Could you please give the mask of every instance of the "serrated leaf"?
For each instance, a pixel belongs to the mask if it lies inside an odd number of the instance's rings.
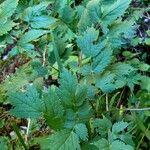
[[[37,5],[32,6],[34,7],[29,7],[26,9],[25,10],[23,13],[22,17],[24,21],[30,22],[33,18],[41,15],[43,11],[45,11],[48,6],[50,3],[51,2],[45,2],[47,1],[43,2],[42,2]]]
[[[75,97],[77,104],[77,106],[81,106],[85,100],[87,96],[87,89],[88,91],[87,87],[88,88],[86,84],[82,84],[84,85],[81,84],[79,85],[78,85],[76,90]]]
[[[102,25],[106,26],[110,24],[116,19],[124,14],[125,11],[128,7],[131,1],[132,0],[117,0],[115,3],[108,7],[104,7],[103,13],[101,19],[101,21]]]
[[[104,5],[108,5],[112,4],[117,0],[106,0],[108,1],[104,0],[101,0],[102,4]]]
[[[1,10],[0,14],[0,18],[7,18],[11,16],[12,16],[12,15],[14,12],[18,4],[18,1],[20,0],[5,0],[0,6],[0,10]]]
[[[101,136],[105,136],[109,133],[108,132],[111,128],[112,124],[110,120],[109,120],[105,117],[102,118],[104,119],[95,119],[93,125],[95,129],[96,127],[96,129],[99,133]]]
[[[9,99],[11,103],[14,107],[15,108],[11,110],[11,112],[12,114],[18,117],[25,118],[38,118],[42,113],[43,112],[45,111],[45,107],[43,102],[42,101],[39,97],[39,94],[35,88],[36,87],[28,86],[26,92],[10,93],[9,94]]]
[[[99,20],[101,16],[102,12],[101,14],[101,7],[100,0],[93,0],[89,1],[86,7],[86,8],[83,13],[78,24],[79,30],[84,31],[88,28],[86,27],[91,27],[91,25],[96,23],[100,21]]]
[[[52,17],[41,15],[43,16],[37,16],[30,20],[31,27],[34,28],[38,28],[36,29],[41,28],[48,28],[57,21],[56,20],[56,19]]]
[[[30,30],[23,35],[19,41],[19,44],[22,45],[29,42],[33,41],[37,39],[41,36],[50,32],[46,30],[42,30],[38,29],[40,30],[33,29],[31,30]]]
[[[126,83],[128,87],[129,87],[132,92],[133,90],[135,85],[138,84],[136,85],[140,84],[140,81],[142,77],[140,74],[136,74],[135,72],[131,72],[127,78],[126,77],[126,82],[128,83]]]
[[[3,20],[0,19],[0,36],[4,35],[5,34],[11,30],[15,25],[15,23],[13,21],[5,19]]]
[[[121,19],[116,20],[112,25],[111,24],[110,31],[107,33],[109,34],[105,36],[109,36],[108,37],[113,39],[116,38],[120,38],[119,34],[120,36],[122,33],[125,38],[132,38],[134,36],[136,27],[134,24],[135,22],[133,20],[129,20],[121,21]],[[112,42],[111,44],[113,44]]]
[[[135,70],[137,70],[131,66],[131,65],[123,63],[117,63],[113,65],[112,68],[112,72],[118,76],[130,75],[128,74],[130,73]]]
[[[87,128],[85,124],[80,123],[80,124],[75,125],[74,130],[75,128],[75,132],[79,137],[81,139],[84,141],[86,141],[88,138],[88,132]]]
[[[100,47],[99,49],[95,49],[94,44],[93,46],[93,42],[97,40],[99,32],[93,28],[88,28],[84,34],[82,35],[84,36],[78,36],[77,40],[77,44],[79,48],[80,48],[84,55],[88,57],[94,56],[100,51]]]
[[[59,89],[58,94],[59,95],[61,100],[62,100],[64,104],[68,106],[72,106],[75,99],[75,95],[77,86],[77,78],[76,76],[71,74],[69,71],[65,70],[60,76],[60,77],[59,81],[60,85]]]
[[[116,89],[115,80],[115,75],[113,74],[106,74],[96,80],[96,87],[100,88],[104,93],[107,93],[111,92]]]
[[[93,143],[93,145],[95,145],[98,149],[99,150],[110,150],[109,147],[109,142],[105,139],[103,138]]]
[[[48,91],[48,92],[43,94],[43,99],[42,97],[44,104],[45,102],[45,107],[46,109],[44,113],[44,117],[46,118],[47,122],[50,127],[50,128],[57,129],[62,128],[64,124],[64,116],[63,118],[64,113],[64,109],[61,103],[61,102],[55,92],[51,87]]]
[[[118,122],[114,124],[112,128],[112,132],[116,134],[122,131],[126,128],[127,128],[129,124],[126,122],[120,121],[122,122]]]
[[[61,9],[60,13],[59,13],[61,17],[64,22],[69,24],[70,23],[73,21],[75,13],[74,8],[73,10],[70,6],[66,6],[62,9]]]
[[[67,130],[63,130],[58,132],[57,132],[48,137],[44,139],[40,139],[39,137],[38,143],[40,144],[41,148],[41,150],[79,150],[81,149],[79,143],[79,139],[77,135],[78,134],[76,134],[72,131]]]
[[[90,64],[84,65],[81,69],[81,73],[84,75],[89,75],[95,73],[95,74],[99,74],[103,73],[103,72],[111,62],[112,60],[112,50],[108,48],[109,49],[105,48],[107,49],[104,48],[103,50],[97,49],[100,50],[100,51],[98,55],[94,57],[93,58],[93,62]],[[102,48],[101,46],[103,45],[103,44],[100,46]]]
[[[101,51],[99,55],[94,58],[94,60],[92,64],[92,71],[95,73],[102,73],[111,62],[112,58],[112,50],[110,49],[103,49],[105,50]]]
[[[127,145],[121,141],[117,140],[115,142],[114,140],[110,146],[110,150],[134,150],[134,148],[132,146],[128,145]]]

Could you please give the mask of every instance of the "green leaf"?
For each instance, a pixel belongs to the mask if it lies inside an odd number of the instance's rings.
[[[146,32],[149,37],[150,37],[150,30],[149,28]]]
[[[37,5],[32,6],[34,7],[29,7],[26,9],[25,10],[23,13],[22,17],[24,21],[29,22],[35,17],[40,16],[44,10],[45,12],[46,10],[46,9],[50,3],[51,2],[42,2]]]
[[[122,131],[126,128],[127,128],[129,124],[126,122],[120,121],[122,122],[118,122],[114,124],[112,128],[112,132],[116,134],[117,133],[121,132]]]
[[[96,128],[96,129],[101,136],[105,136],[109,133],[108,132],[111,128],[112,124],[110,120],[109,120],[105,117],[102,118],[104,119],[95,119],[93,123],[94,128]]]
[[[79,84],[77,87],[75,95],[75,99],[77,103],[77,106],[81,106],[87,97],[88,88],[86,84]]]
[[[110,150],[134,150],[134,148],[132,146],[128,145],[127,145],[124,143],[118,140],[115,141],[114,140],[110,146]]]
[[[61,103],[61,102],[56,94],[56,92],[51,88],[48,90],[49,91],[43,94],[43,99],[42,97],[44,104],[45,102],[45,107],[46,109],[44,113],[44,117],[46,118],[47,122],[50,127],[51,128],[55,129],[59,129],[63,127],[64,123],[64,109]]]
[[[117,63],[113,65],[112,68],[112,72],[118,76],[130,75],[128,74],[130,73],[135,70],[137,70],[131,66],[131,65],[123,63]]]
[[[131,1],[132,0],[117,0],[115,3],[108,7],[106,7],[108,6],[104,7],[103,13],[101,18],[101,22],[103,26],[106,26],[110,24],[116,19],[124,14],[125,11],[128,7]]]
[[[148,71],[150,69],[150,65],[149,65],[145,63],[140,63],[138,67],[140,71]]]
[[[93,63],[92,64],[92,72],[97,73],[102,73],[111,62],[112,58],[112,50],[108,48],[107,50],[107,48],[105,49],[98,54],[100,55],[97,55],[94,59]]]
[[[14,92],[10,93],[9,94],[9,99],[11,103],[14,107],[10,112],[14,115],[18,117],[25,118],[38,118],[42,113],[43,112],[45,111],[45,107],[43,101],[39,98],[39,94],[35,88],[36,87],[30,86],[28,86],[26,91],[24,92],[12,93]]]
[[[0,6],[0,11],[1,9],[0,14],[0,19],[3,18],[7,18],[11,16],[12,16],[12,15],[14,12],[18,4],[18,1],[20,0],[5,0]]]
[[[104,48],[103,50],[99,52],[99,54],[95,57],[93,57],[93,62],[90,64],[84,65],[81,69],[81,73],[84,75],[89,75],[94,73],[96,74],[100,74],[104,72],[104,71],[111,62],[112,60],[112,50],[110,48],[106,49],[108,48]]]
[[[79,150],[81,149],[79,143],[79,139],[77,135],[78,134],[76,134],[72,131],[67,130],[64,130],[57,132],[48,137],[44,139],[40,139],[39,137],[38,142],[40,144],[41,148],[41,150]]]
[[[150,45],[150,38],[146,38],[145,40],[145,44],[148,45]]]
[[[80,123],[76,125],[75,124],[74,130],[75,128],[75,132],[79,137],[81,139],[84,141],[86,141],[88,138],[88,132],[87,128],[85,124]]]
[[[134,72],[131,72],[127,78],[126,79],[127,84],[126,82],[127,85],[130,89],[132,92],[134,90],[134,86],[137,84],[138,86],[140,83],[140,81],[142,77],[141,74],[138,74]]]
[[[48,16],[47,16],[41,15],[43,16],[37,16],[30,20],[30,23],[32,28],[38,28],[36,29],[41,28],[48,28],[56,22],[56,19],[52,17]]]
[[[13,21],[5,19],[3,20],[0,19],[0,36],[4,35],[5,34],[11,30],[15,25],[15,23]]]
[[[101,0],[103,5],[109,5],[115,2],[117,0],[106,0],[108,1],[104,0]]]
[[[93,143],[93,145],[95,145],[98,149],[99,150],[110,150],[109,147],[109,142],[105,139],[103,138]]]
[[[84,31],[88,28],[86,27],[91,27],[91,25],[96,23],[100,21],[99,20],[102,14],[101,12],[101,8],[100,5],[101,7],[100,1],[102,0],[90,0],[87,5],[86,8],[83,13],[78,24],[79,30]]]
[[[150,91],[150,77],[144,76],[142,76],[140,85],[142,89],[147,90],[149,93]]]
[[[4,136],[0,136],[0,149],[3,150],[9,150],[10,149],[11,150],[12,148],[10,144],[9,138]]]
[[[34,81],[37,77],[38,79],[38,75],[36,71],[32,68],[30,63],[26,63],[26,64],[22,66],[17,69],[16,69],[15,73],[10,75],[9,77],[4,80],[0,87],[0,92],[1,90],[0,95],[1,99],[0,101],[7,101],[6,97],[4,99],[3,96],[8,96],[7,95],[8,93],[12,93],[13,90],[13,93],[20,91],[20,89],[21,89],[28,84],[30,83],[28,82]]]
[[[19,44],[22,45],[29,42],[33,41],[37,39],[41,36],[50,32],[46,30],[42,30],[38,29],[40,30],[33,29],[31,30],[30,30],[23,35],[19,41]]]
[[[99,49],[95,49],[95,45],[94,47],[93,42],[97,40],[99,32],[93,28],[89,28],[85,31],[87,32],[84,32],[83,36],[78,36],[77,40],[77,44],[78,46],[86,57],[89,57],[94,56],[101,50]]]
[[[72,22],[73,21],[75,16],[74,17],[75,13],[74,8],[73,10],[70,6],[66,6],[60,11],[60,15],[63,21],[68,24]]]
[[[100,88],[104,93],[108,93],[111,92],[116,89],[115,81],[114,77],[116,76],[113,74],[104,74],[104,75],[96,80],[96,87]]]
[[[61,73],[59,81],[60,85],[59,89],[58,94],[60,97],[60,98],[65,105],[68,106],[72,106],[75,101],[75,95],[78,82],[77,84],[77,78],[76,76],[71,74],[69,71],[66,70],[62,73]]]

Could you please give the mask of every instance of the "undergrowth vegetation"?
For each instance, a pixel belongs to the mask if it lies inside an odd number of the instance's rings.
[[[35,149],[48,150],[142,150],[148,150],[150,146],[150,67],[149,63],[150,53],[150,7],[148,0],[61,0],[3,0],[0,5],[0,100],[1,112],[0,131],[0,149],[5,150]]]

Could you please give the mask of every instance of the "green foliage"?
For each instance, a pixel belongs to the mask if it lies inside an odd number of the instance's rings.
[[[78,138],[77,134],[76,134],[72,131],[67,130],[63,130],[58,132],[57,132],[51,136],[44,139],[38,139],[41,146],[41,149],[50,149],[55,150],[57,149],[62,150],[69,149],[76,150],[80,150],[79,142],[79,138]]]
[[[138,37],[138,24],[146,10],[133,8],[133,2],[130,0],[85,0],[81,1],[65,0],[52,0],[48,1],[36,0],[27,1],[23,0],[5,0],[0,5],[0,65],[1,69],[0,78],[1,85],[0,90],[0,104],[5,105],[10,104],[11,108],[10,115],[28,120],[27,130],[24,135],[18,127],[16,132],[21,138],[23,143],[30,149],[37,144],[44,150],[89,150],[122,150],[145,149],[149,147],[147,142],[150,138],[149,127],[149,115],[150,81],[149,75],[150,67],[148,60],[149,53],[145,46],[149,46],[150,30],[146,29],[143,37]],[[39,126],[38,130],[51,130],[50,134],[35,138],[32,126],[33,122],[38,122]],[[0,143],[1,149],[9,149],[9,141],[3,136]],[[23,149],[18,144],[16,149]],[[140,51],[141,46],[144,46],[143,50]],[[25,143],[23,140],[25,135]]]
[[[16,93],[13,93],[9,94],[10,100],[13,106],[14,105],[15,107],[12,112],[13,115],[24,118],[29,118],[27,117],[35,118],[39,117],[41,113],[45,111],[44,103],[42,101],[39,97],[39,95],[34,87],[30,86],[28,86],[27,89],[26,93],[22,93],[20,92],[19,94],[19,92],[15,94]],[[25,109],[22,109],[23,108]]]
[[[128,7],[131,1],[132,0],[126,0],[128,1],[124,0],[118,0],[115,2],[109,7],[109,9],[106,7],[104,7],[104,8],[101,20],[102,24],[104,27],[110,24],[118,17],[119,17],[124,14],[125,11]]]
[[[75,131],[77,135],[78,135],[81,140],[86,141],[88,138],[88,131],[86,127],[86,125],[79,123],[81,124],[77,124],[75,127]]]
[[[11,0],[7,0],[3,2],[0,6],[0,36],[5,34],[12,29],[13,26],[14,28],[15,24],[11,19],[10,21],[10,18],[13,14],[15,11],[18,4],[18,0],[13,0],[15,1]]]
[[[125,138],[120,138],[124,136],[126,136],[128,135],[123,135],[124,134],[119,132],[123,132],[124,129],[127,128],[128,124],[129,123],[125,122],[121,121],[123,122],[118,122],[113,125],[112,127],[112,131],[110,131],[111,127],[111,123],[109,123],[108,129],[104,131],[107,131],[107,134],[109,134],[108,139],[107,141],[105,138],[102,138],[99,140],[92,143],[100,150],[101,149],[112,150],[116,149],[117,150],[122,150],[120,149],[127,150],[125,149],[129,150],[133,150],[134,148],[130,145],[128,145],[127,140],[126,142]],[[105,117],[103,120],[99,120],[99,127],[102,122],[103,127],[105,122],[106,122],[106,120],[108,125],[108,121]],[[121,137],[120,135],[121,134],[123,134],[122,135]],[[103,134],[102,137],[104,136]],[[129,134],[128,136],[129,137]]]

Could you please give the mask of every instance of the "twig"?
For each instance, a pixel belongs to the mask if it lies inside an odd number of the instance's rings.
[[[28,150],[28,148],[24,141],[24,140],[21,134],[20,133],[18,128],[16,124],[14,122],[12,126],[14,130],[17,135],[19,140],[23,146],[25,150]]]
[[[108,100],[108,94],[106,94],[106,111],[109,111]]]
[[[47,49],[46,47],[43,53],[43,63],[42,65],[44,68],[46,60],[46,55]]]
[[[117,105],[118,108],[121,102],[122,96],[124,92],[125,88],[124,87],[120,95]]]
[[[147,108],[129,108],[117,109],[113,109],[107,111],[149,111],[150,109],[150,107],[145,107]]]
[[[29,130],[30,128],[31,120],[32,119],[28,118],[28,123],[26,131],[25,139],[25,143],[27,143],[28,139]]]
[[[141,139],[138,143],[137,148],[136,146],[136,150],[139,150],[140,144],[141,146],[142,140],[143,140],[145,136],[147,131],[149,130],[150,126],[150,124],[145,131]]]

